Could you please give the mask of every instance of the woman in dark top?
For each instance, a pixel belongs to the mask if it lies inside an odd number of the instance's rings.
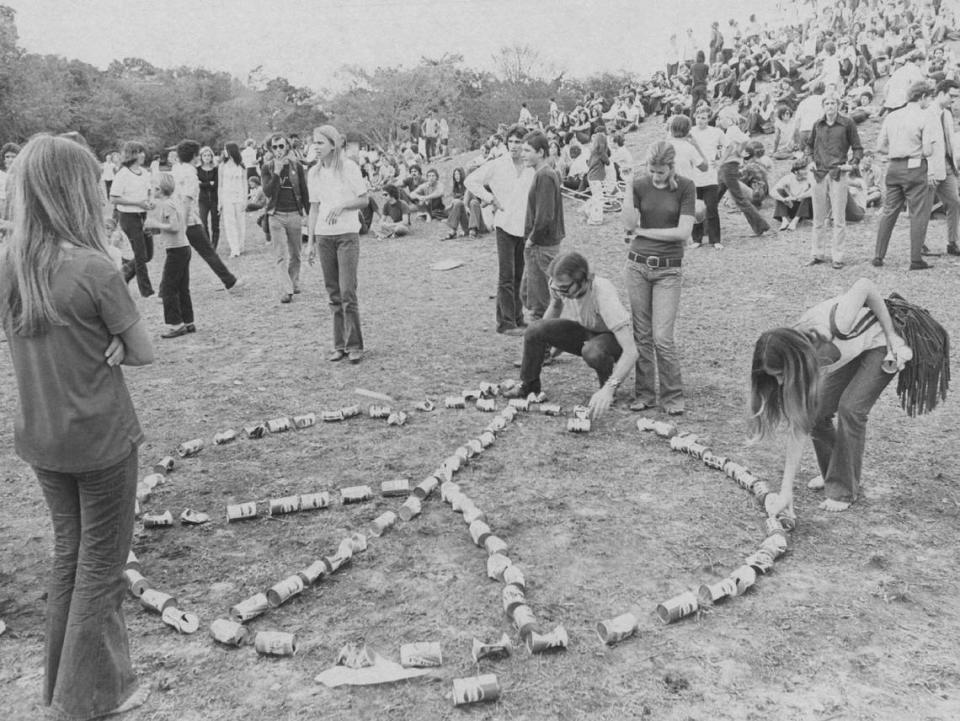
[[[691,97],[690,114],[692,119],[699,102],[707,102],[707,81],[710,68],[705,62],[705,56],[703,50],[697,52],[695,62],[691,67]]]
[[[591,192],[590,209],[588,213],[588,221],[592,224],[601,224],[603,217],[603,184],[607,177],[607,168],[610,164],[609,150],[605,133],[598,132],[593,135],[588,163],[587,180]]]
[[[214,160],[214,153],[210,147],[202,147],[199,153],[201,164],[197,169],[200,191],[198,200],[201,222],[206,229],[212,245],[215,250],[218,246],[220,228],[218,202],[218,168]]]
[[[633,332],[639,355],[635,381],[636,398],[630,410],[647,410],[657,406],[655,371],[659,374],[660,395],[659,403],[669,415],[679,415],[685,411],[679,357],[674,340],[674,327],[681,291],[684,245],[690,237],[694,222],[696,191],[693,180],[675,175],[675,148],[667,141],[658,141],[648,150],[647,173],[634,180],[631,191],[625,194],[622,218],[627,231],[635,234],[630,241],[626,277],[633,321]]]

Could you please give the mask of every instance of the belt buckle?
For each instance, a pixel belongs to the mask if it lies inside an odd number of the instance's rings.
[[[645,260],[645,265],[650,268],[655,269],[660,267],[660,258],[656,256],[647,256]]]

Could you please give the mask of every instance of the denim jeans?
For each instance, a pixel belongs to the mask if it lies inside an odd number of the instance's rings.
[[[813,223],[811,253],[814,258],[819,258],[825,255],[824,235],[827,219],[832,217],[832,260],[838,263],[844,261],[844,256],[846,233],[846,212],[848,193],[849,177],[847,173],[841,173],[836,181],[829,173],[821,181],[813,177],[812,190],[812,201]]]
[[[184,323],[190,324],[194,322],[194,317],[189,284],[189,267],[192,250],[188,247],[167,248],[159,294],[163,302],[164,316],[164,323],[173,326],[178,326]]]
[[[301,232],[303,217],[297,212],[276,212],[268,215],[268,222],[275,253],[276,280],[278,292],[280,297],[288,296],[299,290],[299,280],[301,264],[301,249],[302,245]],[[326,278],[326,268],[324,274]]]
[[[927,161],[923,159],[918,168],[908,168],[908,160],[891,160],[888,165],[882,211],[878,226],[875,257],[881,259],[885,257],[894,226],[905,203],[910,209],[910,259],[913,263],[922,261],[922,248],[926,236],[933,195],[927,183]]]
[[[630,302],[634,337],[639,354],[636,366],[635,389],[637,400],[650,405],[656,405],[656,392],[655,373],[659,373],[660,403],[666,411],[683,411],[684,404],[679,356],[674,339],[674,328],[681,293],[682,277],[681,268],[651,268],[644,264],[629,261],[626,270],[626,285]]]
[[[129,653],[127,632],[121,608],[125,587],[121,574],[132,542],[138,462],[138,451],[134,448],[125,460],[108,469],[75,474],[50,471],[34,468],[51,514],[54,534],[54,557],[47,598],[45,681],[43,700],[60,718],[81,721],[105,715],[125,701],[137,688]]]
[[[496,315],[497,333],[524,325],[522,300],[520,294],[520,286],[524,271],[524,239],[518,236],[514,236],[497,227],[496,232],[498,259],[498,278]]]
[[[469,196],[461,200],[457,199],[453,200],[446,219],[447,225],[453,230],[461,229],[465,234],[470,230],[480,231],[482,223],[481,204],[477,197]]]
[[[604,384],[610,376],[615,365],[622,353],[622,349],[614,334],[610,332],[599,333],[589,330],[579,323],[568,319],[538,320],[530,324],[525,332],[521,368],[521,378],[526,392],[540,392],[540,375],[546,351],[551,347],[582,357],[589,367],[595,371],[600,385]]]
[[[186,236],[190,245],[207,264],[227,290],[235,285],[236,278],[225,265],[211,244],[203,224],[195,224],[187,227]]]
[[[721,235],[719,212],[719,185],[711,185],[696,187],[697,198],[703,200],[705,207],[705,218],[703,223],[695,223],[692,232],[692,239],[694,243],[702,243],[705,229],[710,244],[720,243]]]
[[[719,193],[718,200],[723,197],[724,192],[729,191],[739,209],[746,219],[754,234],[759,234],[769,229],[769,225],[749,199],[744,195],[740,184],[739,175],[740,165],[736,162],[728,162],[721,165],[718,171],[719,185]]]
[[[330,304],[333,311],[333,327],[334,349],[348,351],[363,351],[363,342],[357,294],[357,275],[359,260],[359,236],[356,232],[338,235],[317,236],[318,251]]]
[[[550,301],[550,295],[548,281],[548,268],[559,252],[559,244],[546,246],[534,245],[524,248],[524,271],[526,275],[526,304],[534,320],[541,319]]]
[[[886,352],[886,348],[877,348],[865,352],[852,361],[826,376],[821,387],[819,416],[812,431],[812,438],[820,470],[825,483],[825,493],[828,498],[839,501],[853,502],[858,496],[868,414],[883,390],[894,377],[881,369],[881,364]],[[834,427],[834,416],[838,422]]]
[[[119,212],[119,225],[128,238],[134,255],[133,271],[137,279],[139,291],[142,297],[150,297],[154,292],[149,276],[147,265],[153,258],[153,240],[152,235],[146,235],[143,228],[145,213],[137,213]],[[129,282],[132,276],[124,279]]]

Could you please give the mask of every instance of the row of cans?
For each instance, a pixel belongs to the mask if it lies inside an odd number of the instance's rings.
[[[163,622],[172,627],[181,633],[188,634],[196,632],[199,627],[199,618],[194,614],[179,609],[177,600],[171,595],[154,588],[142,574],[142,566],[134,553],[130,551],[123,572],[123,576],[130,594],[138,599],[142,607],[149,611],[160,614]]]
[[[296,653],[297,647],[295,634],[279,631],[261,631],[253,633],[241,623],[231,619],[219,618],[211,623],[209,629],[212,638],[219,643],[230,646],[239,647],[251,643],[260,655],[282,656],[290,656]]]

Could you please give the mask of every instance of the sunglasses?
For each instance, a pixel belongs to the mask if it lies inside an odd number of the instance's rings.
[[[286,149],[287,145],[282,143],[280,144],[275,144],[271,145],[271,149],[277,150],[281,150]]]

